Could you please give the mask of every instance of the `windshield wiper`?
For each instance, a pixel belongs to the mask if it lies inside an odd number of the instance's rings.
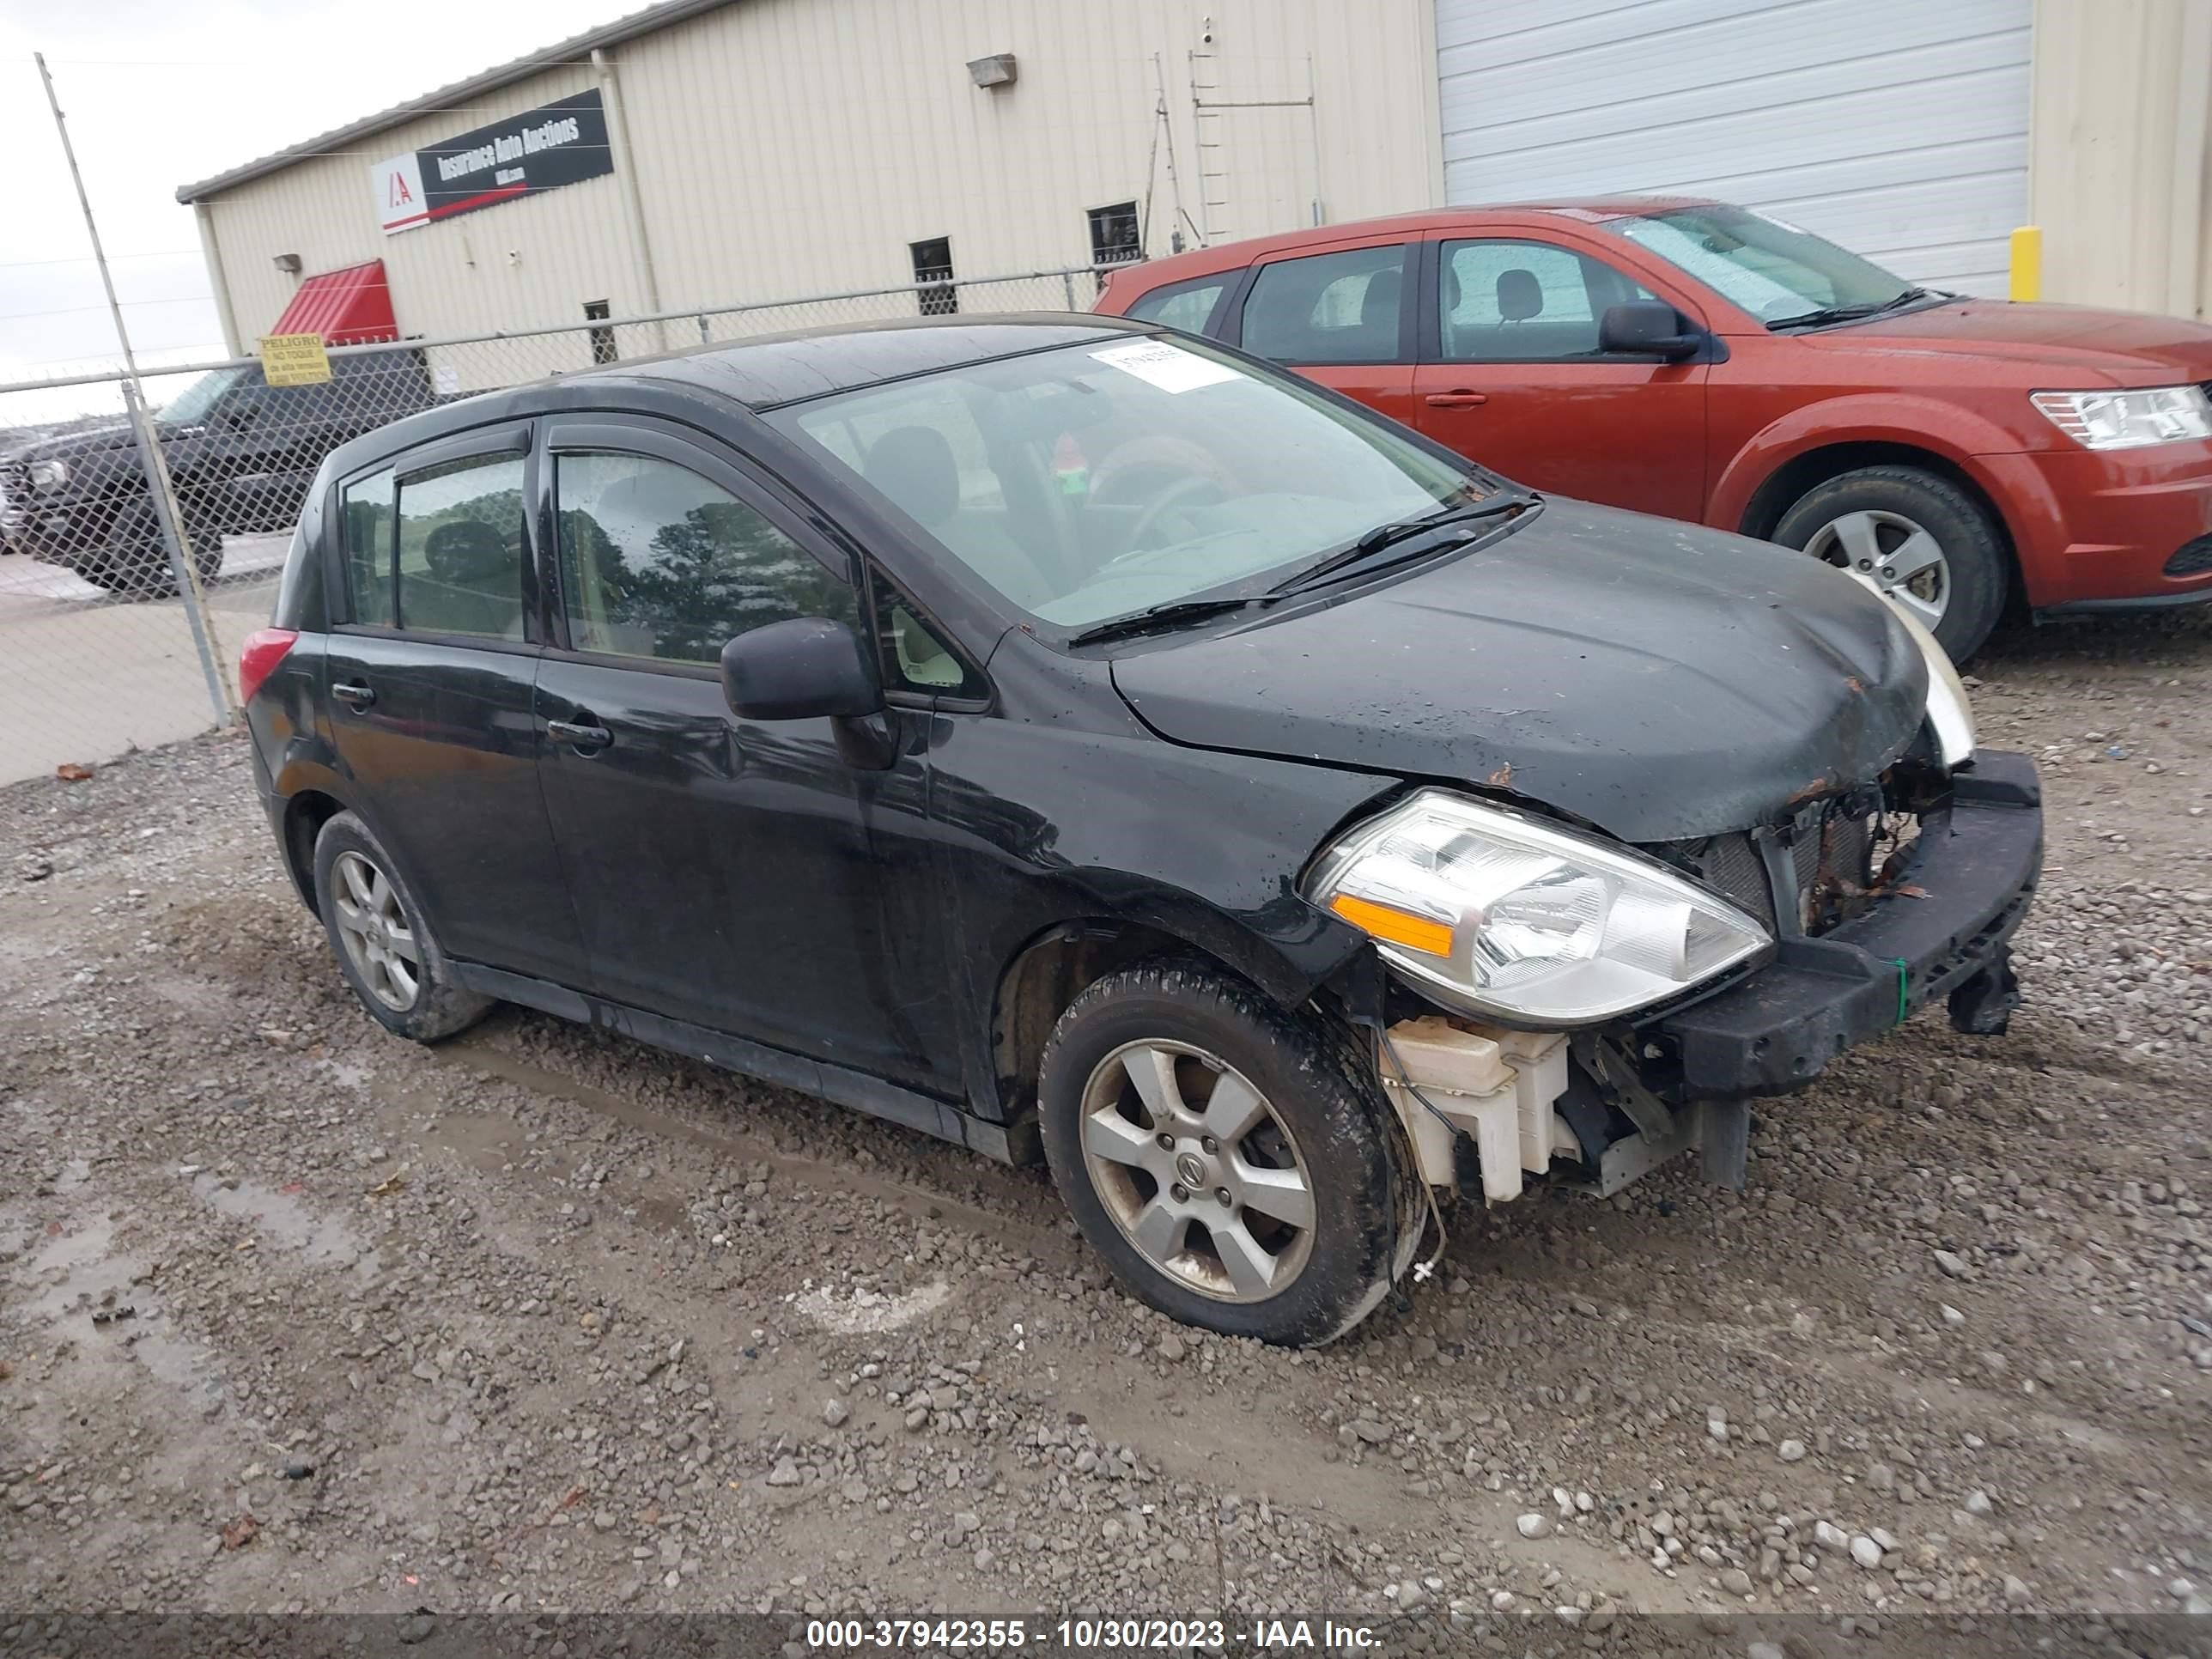
[[[1535,498],[1529,494],[1515,494],[1406,520],[1387,522],[1367,532],[1346,547],[1328,556],[1268,591],[1279,595],[1304,590],[1396,544],[1426,533],[1491,519],[1510,516],[1529,506]]]
[[[1907,289],[1887,301],[1826,307],[1776,319],[1768,324],[1770,330],[1820,326],[1835,323],[1864,319],[1935,295],[1928,289],[1915,287]]]
[[[1071,636],[1066,643],[1074,646],[1136,635],[1156,629],[1233,611],[1264,602],[1264,595],[1186,599],[1161,604],[1137,612],[1096,624]]]

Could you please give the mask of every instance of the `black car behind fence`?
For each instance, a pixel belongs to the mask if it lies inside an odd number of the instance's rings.
[[[222,572],[225,537],[289,530],[321,459],[340,444],[438,401],[425,353],[404,346],[331,358],[331,380],[307,386],[270,386],[257,363],[216,368],[198,376],[152,416],[197,574],[210,581]],[[96,588],[123,596],[173,595],[179,586],[134,423],[126,416],[21,442],[0,458],[0,532],[10,551],[72,572]]]

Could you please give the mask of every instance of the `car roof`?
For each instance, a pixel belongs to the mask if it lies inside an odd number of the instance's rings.
[[[1168,283],[1242,267],[1268,254],[1305,248],[1322,248],[1367,237],[1395,234],[1419,235],[1431,230],[1480,229],[1494,222],[1502,223],[1547,215],[1589,225],[1685,208],[1723,205],[1710,198],[1622,194],[1576,198],[1560,197],[1487,204],[1433,208],[1358,221],[1336,222],[1210,246],[1126,268],[1112,278],[1116,287],[1143,292]]]
[[[907,318],[785,331],[596,367],[477,394],[387,425],[333,452],[328,465],[334,476],[458,430],[576,409],[609,409],[624,390],[708,396],[757,410],[915,375],[1090,342],[1104,342],[1154,331],[1155,325],[1090,313],[1016,313],[982,317]]]
[[[593,376],[631,375],[688,383],[758,410],[917,374],[1143,331],[1145,325],[1086,313],[1018,313],[977,318],[907,318],[794,331],[648,358],[592,372]],[[588,377],[562,376],[564,383]]]

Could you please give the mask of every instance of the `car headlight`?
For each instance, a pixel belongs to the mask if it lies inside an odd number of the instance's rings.
[[[1553,1028],[1589,1024],[1643,1007],[1691,988],[1759,953],[1771,939],[1755,918],[1645,856],[1442,789],[1427,788],[1344,835],[1322,854],[1305,886],[1308,898],[1370,933],[1384,959],[1404,978],[1440,1003],[1473,1013]]]
[[[58,488],[66,483],[69,477],[69,467],[62,460],[43,460],[33,463],[28,469],[29,482],[33,489],[41,489]]]
[[[2212,437],[2212,404],[2199,386],[2186,386],[2122,391],[2044,392],[2032,394],[2033,406],[2075,441],[2091,450],[2110,450]]]
[[[1953,661],[1931,631],[1902,604],[1897,602],[1872,578],[1855,569],[1847,573],[1886,604],[1919,648],[1928,668],[1929,687],[1924,715],[1934,732],[1941,760],[1945,768],[1953,769],[1972,757],[1977,745],[1977,734],[1969,696]]]

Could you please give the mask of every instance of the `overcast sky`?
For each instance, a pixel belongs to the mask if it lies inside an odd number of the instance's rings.
[[[0,230],[0,382],[46,377],[112,362],[118,345],[32,53],[44,52],[70,128],[136,346],[147,362],[222,355],[222,339],[191,210],[174,201],[175,188],[580,32],[636,8],[643,0],[534,0],[527,6],[430,0],[0,0],[0,156],[5,156],[7,211]],[[0,427],[11,414],[0,397]]]

